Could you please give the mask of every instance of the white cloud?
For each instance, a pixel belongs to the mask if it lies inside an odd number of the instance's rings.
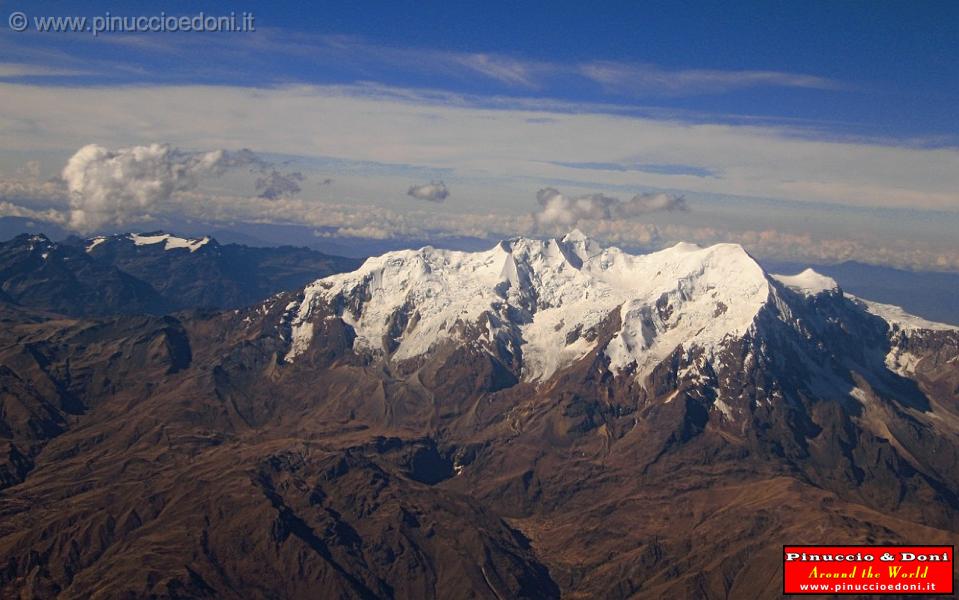
[[[476,54],[454,54],[446,55],[446,59],[467,69],[489,78],[508,84],[532,88],[537,87],[536,78],[536,72],[542,69],[542,65],[495,55],[480,53]]]
[[[664,193],[645,193],[636,195],[628,201],[623,202],[617,209],[617,215],[623,218],[629,218],[654,212],[665,211],[669,212],[689,210],[684,197],[679,195]]]
[[[439,203],[444,201],[449,195],[449,190],[443,181],[431,181],[429,184],[415,185],[408,188],[407,195],[417,199],[422,200]]]
[[[33,77],[74,77],[78,76],[89,75],[88,71],[75,70],[71,69],[50,67],[42,65],[25,63],[0,63],[0,78]]]
[[[151,215],[152,209],[168,200],[172,194],[196,189],[202,178],[222,175],[229,167],[250,163],[249,155],[228,153],[221,150],[202,153],[187,153],[163,144],[155,144],[111,150],[91,143],[79,149],[69,160],[63,170],[62,177],[67,185],[70,203],[70,227],[80,231],[90,231],[105,225],[123,225]]]
[[[835,90],[843,87],[837,82],[825,78],[802,74],[773,71],[687,69],[683,70],[668,70],[652,65],[635,65],[623,63],[599,61],[577,65],[575,70],[583,76],[604,86],[612,91],[644,96],[680,95],[723,92],[738,89],[763,86]]]
[[[236,151],[218,150],[203,152],[188,152],[163,144],[154,143],[111,150],[96,144],[85,145],[72,155],[61,173],[68,193],[70,209],[69,224],[75,231],[88,232],[106,226],[121,226],[153,217],[156,210],[165,210],[175,194],[197,190],[205,179],[218,177],[230,170],[245,168],[264,174],[255,182],[260,198],[271,199],[293,195],[300,191],[298,183],[304,179],[299,172],[282,173],[248,149]]]
[[[316,233],[317,237],[327,237],[329,238],[344,237],[379,240],[392,239],[395,237],[395,232],[388,228],[372,226],[371,225],[360,227],[339,227],[332,233]]]
[[[537,200],[541,209],[532,216],[540,228],[564,227],[568,228],[576,226],[581,220],[602,221],[614,219],[629,219],[654,212],[663,211],[683,211],[688,210],[685,200],[682,196],[664,193],[650,193],[638,194],[626,201],[601,194],[594,194],[570,198],[553,188],[545,188],[538,191]]]
[[[63,181],[58,179],[46,181],[38,181],[32,178],[15,178],[13,179],[0,179],[0,199],[15,201],[23,201],[32,205],[51,205],[61,207],[66,205],[67,190]]]

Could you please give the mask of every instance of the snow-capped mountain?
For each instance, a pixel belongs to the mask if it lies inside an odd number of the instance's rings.
[[[471,253],[426,248],[388,253],[368,260],[356,271],[320,279],[305,289],[302,298],[288,304],[286,319],[290,324],[290,346],[284,357],[290,363],[310,346],[317,318],[340,318],[356,333],[352,348],[395,362],[414,359],[447,342],[476,344],[507,363],[521,363],[521,379],[540,382],[596,350],[605,358],[613,374],[627,373],[641,380],[679,349],[688,364],[696,357],[710,364],[734,342],[759,335],[758,326],[766,316],[806,336],[830,317],[810,312],[809,302],[830,297],[845,311],[858,315],[873,314],[885,320],[891,331],[957,331],[955,327],[928,322],[893,308],[845,296],[834,280],[809,270],[794,276],[768,275],[740,245],[720,244],[705,248],[683,243],[652,254],[632,255],[617,248],[605,248],[576,230],[561,239],[514,239],[501,242],[488,251]],[[597,333],[612,319],[616,323],[607,339]]]

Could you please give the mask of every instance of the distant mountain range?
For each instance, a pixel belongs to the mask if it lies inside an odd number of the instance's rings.
[[[187,239],[160,232],[143,234],[124,234],[84,239],[70,237],[58,243],[41,234],[22,234],[7,242],[0,242],[0,289],[9,300],[23,306],[76,316],[141,313],[162,314],[188,308],[238,308],[262,300],[275,293],[300,287],[318,277],[357,268],[358,260],[329,256],[309,249],[292,247],[254,248],[232,244],[222,245],[212,238]]]
[[[55,245],[39,236],[18,238],[10,249],[9,301],[0,304],[0,557],[0,594],[5,597],[310,598],[779,598],[782,544],[955,543],[959,537],[959,329],[849,294],[833,279],[813,270],[774,276],[737,245],[680,245],[643,256],[603,246],[578,232],[554,240],[510,239],[477,253],[426,248],[385,253],[359,265],[313,258],[343,269],[286,292],[269,294],[248,306],[156,316],[63,317],[46,312],[71,303],[56,299],[89,272],[129,302],[207,297],[202,279],[229,291],[230,270],[185,265],[224,248],[208,238],[180,238],[157,232]]]

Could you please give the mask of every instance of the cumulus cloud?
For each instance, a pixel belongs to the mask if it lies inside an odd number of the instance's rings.
[[[442,202],[450,195],[447,187],[443,181],[432,181],[428,184],[418,185],[411,186],[407,191],[407,195],[418,199],[437,203]]]
[[[283,174],[247,148],[237,151],[217,150],[206,152],[186,152],[164,144],[136,146],[111,150],[95,143],[80,148],[68,161],[61,174],[68,190],[70,210],[69,226],[84,233],[106,225],[120,226],[149,218],[176,194],[196,190],[204,179],[221,176],[231,170],[245,168],[264,175],[256,182],[261,197],[272,199],[297,193],[303,177],[300,173]]]
[[[305,178],[300,172],[283,173],[274,168],[262,177],[257,178],[256,183],[256,188],[259,193],[259,197],[271,200],[284,196],[291,196],[300,192],[301,188],[299,184],[303,182]]]
[[[172,194],[195,189],[202,177],[221,175],[232,164],[246,157],[229,155],[223,151],[200,153],[186,153],[161,144],[156,144],[111,150],[93,143],[81,148],[69,160],[62,173],[70,195],[70,226],[81,231],[88,231],[109,223],[123,225],[146,215],[159,203],[169,199]]]
[[[545,188],[538,191],[537,198],[540,208],[533,216],[537,225],[542,229],[559,226],[568,228],[575,226],[581,221],[605,221],[615,219],[629,219],[658,211],[684,211],[689,210],[684,197],[665,193],[650,193],[638,194],[626,201],[601,194],[594,194],[570,198],[553,188]]]

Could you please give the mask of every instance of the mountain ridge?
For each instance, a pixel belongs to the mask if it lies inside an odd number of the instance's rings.
[[[524,361],[539,362],[526,376],[541,380],[593,348],[580,334],[597,327],[616,309],[624,322],[605,353],[616,371],[632,366],[638,374],[646,374],[681,343],[711,352],[729,337],[738,338],[747,332],[763,307],[776,305],[788,313],[785,288],[809,297],[844,294],[836,282],[809,269],[796,276],[770,275],[738,244],[719,244],[705,248],[685,243],[651,254],[631,255],[614,247],[606,249],[576,230],[562,239],[539,240],[516,238],[499,243],[487,252],[459,252],[431,248],[392,252],[367,260],[358,270],[317,280],[303,289],[303,301],[291,301],[283,318],[291,324],[290,348],[284,359],[291,361],[309,345],[313,325],[309,319],[319,304],[326,304],[355,331],[354,345],[399,361],[427,353],[430,345],[446,336],[465,340],[464,330],[484,329],[486,340],[469,335],[505,356],[522,353]],[[929,322],[892,307],[851,297],[871,313],[897,326],[955,331],[957,327]],[[562,348],[559,357],[549,349]]]
[[[308,249],[291,247],[253,248],[231,244],[221,245],[212,237],[184,238],[161,232],[121,234],[85,239],[74,237],[55,243],[42,234],[23,234],[0,245],[0,297],[24,306],[75,316],[99,316],[128,313],[162,314],[192,308],[234,308],[249,305],[280,291],[297,287],[319,276],[354,268],[359,261],[326,255]]]

